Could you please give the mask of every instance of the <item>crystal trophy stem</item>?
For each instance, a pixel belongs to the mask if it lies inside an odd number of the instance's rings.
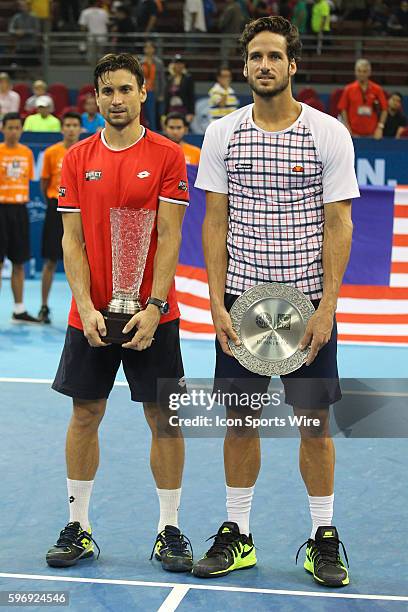
[[[112,297],[106,309],[102,311],[107,329],[107,335],[101,339],[108,343],[121,344],[130,340],[136,332],[135,328],[126,334],[121,333],[123,328],[132,316],[143,309],[140,299],[139,293],[145,267],[155,215],[155,211],[146,209],[111,208],[110,213],[112,258],[112,278],[113,290]]]

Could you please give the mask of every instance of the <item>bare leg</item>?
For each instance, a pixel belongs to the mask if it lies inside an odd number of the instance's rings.
[[[66,452],[67,474],[69,479],[74,480],[79,480],[90,481],[94,479],[99,463],[99,452],[98,429],[100,423],[104,415],[106,407],[106,399],[89,401],[85,400],[73,399],[73,414],[68,429],[66,441]]]
[[[42,285],[41,289],[42,301],[42,305],[48,305],[48,299],[56,268],[58,262],[54,261],[48,260],[44,264],[42,274]]]
[[[254,485],[257,479],[260,469],[261,463],[261,456],[259,430],[243,425],[244,426],[228,427],[224,443],[224,464],[226,480],[227,485],[231,487],[244,488],[250,487]],[[245,417],[247,413],[243,410],[236,411],[231,409],[227,409],[227,418],[233,418],[236,423],[239,418],[245,424]],[[260,415],[260,411],[257,411],[257,419]],[[254,413],[251,409],[251,417]]]
[[[24,272],[24,264],[17,264],[13,263],[12,267],[11,286],[15,303],[23,303],[23,290],[25,273]]]
[[[144,403],[144,409],[145,417],[152,433],[152,437],[150,459],[150,465],[157,488],[162,489],[177,489],[181,487],[185,453],[184,440],[182,433],[181,428],[169,425],[169,418],[174,415],[174,412],[170,411],[168,407],[150,403]]]
[[[301,441],[300,445],[299,462],[300,471],[307,490],[310,496],[328,496],[333,494],[334,484],[335,450],[333,441],[330,435],[329,426],[329,410],[301,410],[294,408],[295,415],[303,415],[307,417],[320,420],[320,427],[316,428],[300,427]]]

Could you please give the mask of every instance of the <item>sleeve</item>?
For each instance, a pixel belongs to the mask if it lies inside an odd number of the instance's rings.
[[[221,130],[217,129],[218,122],[214,122],[207,128],[201,150],[200,161],[196,180],[195,187],[211,192],[228,194],[228,178],[224,158],[221,135]]]
[[[347,86],[343,91],[343,92],[340,99],[338,103],[338,107],[339,111],[343,111],[348,109],[348,91]]]
[[[323,204],[356,198],[360,196],[359,189],[354,167],[354,146],[349,132],[339,121],[334,120],[331,125],[324,126],[320,143],[318,143],[318,148],[323,166],[322,174],[323,196]]]
[[[63,161],[62,167],[60,189],[59,187],[58,208],[58,212],[80,212],[79,198],[75,156],[69,150]]]
[[[46,150],[44,153],[42,170],[41,173],[41,178],[44,179],[49,179],[51,176],[51,161],[50,157],[49,150]]]
[[[25,119],[23,127],[23,131],[31,131],[31,127],[32,119],[30,119],[34,116],[32,114]]]
[[[159,200],[180,205],[189,206],[189,201],[187,171],[184,155],[181,147],[177,147],[176,149],[172,148],[168,150],[159,196]]]
[[[35,179],[34,164],[34,157],[33,153],[30,148],[29,151],[29,176],[30,180],[34,180]]]

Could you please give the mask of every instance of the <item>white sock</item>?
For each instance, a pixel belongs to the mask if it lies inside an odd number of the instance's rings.
[[[254,486],[246,488],[242,488],[230,487],[226,484],[226,504],[228,519],[228,521],[234,522],[238,524],[241,534],[249,535],[250,532],[249,527],[249,519],[254,491]]]
[[[74,522],[78,521],[84,530],[88,530],[90,526],[88,515],[89,505],[91,495],[94,481],[85,481],[71,480],[67,478],[67,484],[70,515],[69,522]]]
[[[180,504],[181,494],[181,488],[177,489],[160,489],[156,488],[160,506],[160,516],[158,526],[158,533],[164,530],[166,525],[170,525],[178,528],[178,512]]]
[[[323,526],[331,526],[332,524],[334,500],[334,493],[333,495],[320,497],[312,496],[308,496],[310,511],[313,524],[310,538],[314,539],[318,527]]]
[[[14,314],[18,315],[24,313],[26,310],[25,306],[23,302],[19,303],[15,303],[14,306],[14,311],[13,309]]]

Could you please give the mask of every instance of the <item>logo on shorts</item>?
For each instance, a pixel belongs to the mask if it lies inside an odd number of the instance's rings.
[[[272,315],[268,312],[264,312],[256,315],[256,323],[258,327],[262,329],[285,330],[291,330],[291,315],[287,314],[279,313]]]
[[[73,503],[75,501],[75,497],[71,495],[69,499],[69,503]]]
[[[295,165],[292,169],[293,172],[298,173],[303,173],[304,171],[304,167],[301,165]]]
[[[88,181],[93,181],[100,180],[102,177],[102,171],[91,170],[85,172],[85,180]]]
[[[182,191],[187,192],[188,190],[188,186],[186,181],[182,180],[181,179],[178,185],[178,189]]]
[[[180,378],[178,382],[178,386],[183,387],[187,386],[186,385],[186,383],[185,376],[184,376]]]
[[[66,188],[64,187],[59,187],[59,197],[61,198],[66,196]]]

